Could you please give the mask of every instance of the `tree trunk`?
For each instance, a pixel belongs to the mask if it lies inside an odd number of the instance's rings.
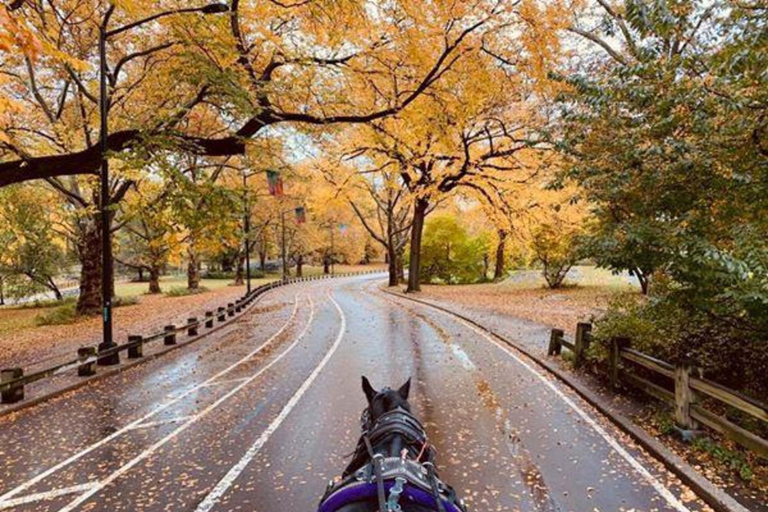
[[[55,299],[55,300],[59,301],[63,300],[63,296],[60,290],[56,284],[55,283],[52,277],[48,276],[47,281],[47,285],[50,290],[54,293]]]
[[[101,285],[102,264],[100,222],[97,220],[98,212],[84,219],[81,225],[77,245],[77,252],[81,267],[79,293],[76,310],[79,315],[92,315],[100,313],[102,303]]]
[[[396,252],[396,271],[399,282],[405,282],[404,254],[404,247],[400,247]]]
[[[295,261],[296,261],[296,277],[303,277],[303,255],[298,255]]]
[[[161,270],[159,266],[152,266],[149,270],[149,294],[157,294],[161,293],[161,288],[159,283]]]
[[[0,305],[5,305],[4,294],[4,278],[0,276]]]
[[[504,277],[505,271],[505,248],[507,236],[507,231],[502,229],[503,230],[498,230],[498,234],[499,240],[496,248],[494,276],[493,277],[494,281],[500,280]]]
[[[648,295],[649,291],[650,283],[650,272],[645,272],[639,269],[635,269],[634,273],[638,280],[641,286],[641,293],[644,295]]]
[[[243,254],[238,257],[237,262],[236,272],[235,279],[235,285],[244,285],[245,261],[245,255]]]
[[[323,259],[323,270],[324,274],[329,274],[330,272],[330,257],[326,256]]]
[[[234,267],[232,258],[228,256],[223,256],[221,259],[221,270],[224,272],[229,272],[233,271],[233,267]]]
[[[388,265],[389,279],[388,286],[392,287],[399,285],[400,277],[398,271],[398,258],[396,254],[396,250],[394,246],[394,242],[390,239],[387,249],[386,258]]]
[[[417,199],[414,207],[413,220],[411,231],[410,260],[409,265],[408,285],[406,292],[416,292],[420,291],[421,245],[425,216],[429,204],[427,199],[421,198]]]
[[[137,272],[138,270],[138,282],[144,282],[143,267],[138,267]]]
[[[188,290],[194,290],[199,289],[200,281],[200,275],[198,258],[195,245],[193,241],[191,241],[188,247],[187,251],[188,259],[187,272]]]
[[[268,247],[266,233],[266,228],[262,232],[261,238],[259,243],[258,254],[260,265],[260,270],[264,272],[266,271],[266,262]]]

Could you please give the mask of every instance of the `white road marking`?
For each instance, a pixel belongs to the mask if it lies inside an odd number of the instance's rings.
[[[266,341],[243,358],[201,383],[193,386],[168,402],[160,406],[144,416],[130,423],[124,427],[57,464],[0,496],[0,508],[7,501],[14,496],[38,483],[59,470],[78,460],[87,454],[111,441],[134,428],[187,396],[203,387],[212,381],[226,374],[265,348],[284,332],[292,322],[298,310],[298,293],[294,299],[294,307],[288,320],[279,330]]]
[[[70,487],[55,489],[48,491],[29,495],[5,501],[0,504],[0,510],[15,507],[17,506],[44,500],[50,500],[62,496],[87,491],[96,485],[95,481],[94,483],[90,483],[75,485]]]
[[[310,304],[310,316],[306,326],[287,349],[253,375],[218,399],[193,417],[193,418],[159,440],[99,482],[93,487],[60,509],[59,512],[70,512],[76,508],[92,496],[132,469],[136,465],[146,459],[165,444],[176,437],[188,428],[199,421],[266,371],[279,361],[298,344],[308,331],[314,319],[314,306],[311,297],[307,297]]]
[[[523,360],[508,347],[502,344],[482,330],[460,318],[452,314],[433,307],[429,307],[463,325],[488,340],[495,346],[511,357],[530,372],[569,406],[601,437],[645,479],[667,502],[671,506],[680,512],[691,512],[674,494],[655,477],[612,436],[588,414],[548,379]],[[428,304],[416,302],[424,306],[431,306]]]
[[[260,436],[251,446],[243,456],[226,474],[196,508],[194,512],[209,512],[232,485],[290,413],[311,385],[333,355],[341,342],[346,328],[346,318],[338,303],[333,298],[329,292],[328,297],[333,303],[339,313],[341,321],[339,332],[333,344],[319,364],[286,404],[280,413]]]
[[[243,377],[245,378],[228,379],[209,382],[205,384],[205,387],[211,387],[226,384],[235,383],[239,383],[244,381],[248,379],[248,377]]]
[[[145,429],[168,424],[184,422],[189,420],[195,417],[192,415],[190,416],[184,416],[171,418],[149,422],[143,423],[135,426],[131,429],[134,430]]]

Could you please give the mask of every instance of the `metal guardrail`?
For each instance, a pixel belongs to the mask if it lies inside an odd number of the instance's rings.
[[[165,345],[173,345],[177,343],[177,334],[186,332],[189,337],[197,336],[200,328],[213,328],[215,324],[214,319],[220,324],[240,313],[258,297],[269,290],[291,284],[335,278],[370,274],[384,272],[381,270],[327,274],[274,281],[257,287],[233,303],[218,307],[216,311],[206,311],[203,320],[191,316],[184,325],[166,325],[163,331],[145,336],[137,335],[129,335],[128,342],[98,353],[96,347],[79,347],[77,358],[25,375],[22,368],[10,368],[0,370],[0,402],[5,403],[14,403],[24,400],[25,386],[44,379],[54,377],[77,368],[79,376],[85,377],[95,375],[99,361],[126,351],[129,359],[137,359],[143,357],[143,348],[145,344],[163,339]]]
[[[700,403],[700,397],[705,396],[749,415],[764,422],[768,422],[768,406],[763,402],[709,380],[697,377],[694,365],[688,360],[674,365],[631,348],[631,340],[627,338],[614,338],[610,340],[609,378],[616,389],[622,382],[628,384],[672,406],[675,412],[675,422],[681,430],[692,431],[702,424],[719,432],[764,457],[768,457],[768,441],[734,423],[725,417],[704,408]],[[592,340],[590,323],[578,323],[573,342],[566,340],[562,329],[552,329],[548,351],[548,355],[560,355],[563,347],[568,348],[574,355],[574,366],[578,368],[584,364],[586,353]],[[640,367],[651,374],[663,377],[655,382],[633,372],[632,367]],[[671,390],[659,382],[672,382]]]

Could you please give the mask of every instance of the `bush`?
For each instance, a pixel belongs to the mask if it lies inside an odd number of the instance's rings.
[[[66,297],[61,300],[51,299],[43,299],[10,306],[14,309],[33,309],[44,308],[59,307],[68,304],[72,304],[77,302],[77,297]]]
[[[664,295],[644,300],[633,299],[627,296],[613,302],[604,316],[595,321],[594,339],[598,341],[590,350],[589,358],[599,361],[607,359],[607,342],[613,337],[622,336],[631,338],[633,348],[671,363],[690,357],[707,377],[723,385],[756,397],[764,396],[768,391],[768,352],[764,349],[767,340],[757,332],[742,329],[737,325],[730,326],[721,322],[704,312],[692,310],[680,302]]]
[[[62,325],[75,323],[78,319],[78,315],[76,313],[76,304],[74,301],[55,308],[54,308],[49,311],[43,312],[35,317],[35,323],[37,326],[58,325]]]
[[[135,305],[139,303],[140,301],[139,297],[135,296],[122,296],[114,298],[116,299],[113,302],[113,307],[117,308],[118,307],[122,307],[126,306]]]
[[[169,297],[177,297],[193,295],[208,292],[208,288],[201,286],[196,289],[191,289],[182,286],[172,287],[172,288],[163,294]]]
[[[574,228],[568,227],[564,223],[554,224],[541,224],[532,232],[531,247],[534,254],[534,262],[542,264],[543,275],[550,289],[560,289],[567,274],[579,257],[576,232]]]
[[[203,277],[207,279],[220,280],[235,279],[236,275],[234,271],[207,271]]]
[[[421,279],[431,283],[446,283],[451,284],[474,283],[485,280],[484,269],[484,259],[488,252],[488,239],[482,236],[470,237],[467,232],[453,216],[438,216],[426,224],[423,238],[421,254]]]

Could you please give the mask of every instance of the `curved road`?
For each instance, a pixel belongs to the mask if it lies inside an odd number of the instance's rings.
[[[358,419],[365,404],[359,378],[364,373],[376,387],[397,386],[412,376],[411,402],[437,448],[442,477],[457,488],[472,511],[707,511],[699,499],[577,396],[517,352],[500,345],[455,317],[379,291],[380,278],[368,276],[291,285],[265,295],[254,309],[221,334],[0,420],[0,511],[247,511],[265,512],[314,511],[327,481],[342,470],[359,434]]]

